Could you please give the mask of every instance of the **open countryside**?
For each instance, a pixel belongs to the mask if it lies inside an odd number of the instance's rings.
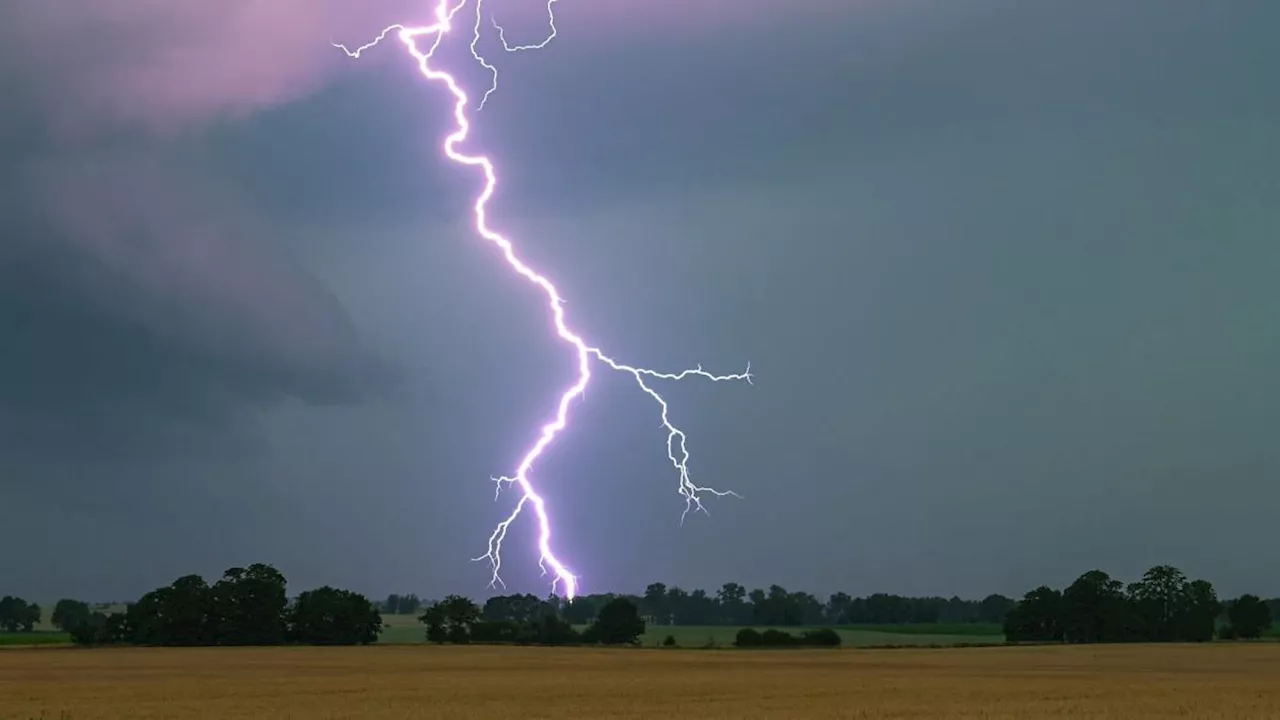
[[[0,652],[0,718],[73,720],[291,718],[433,718],[466,720],[588,718],[697,718],[710,720],[824,718],[977,718],[997,720],[1043,717],[1146,719],[1188,717],[1208,719],[1280,717],[1280,644],[1192,644],[894,650],[676,651],[643,649],[378,646],[347,648],[130,648],[102,651],[46,650]]]

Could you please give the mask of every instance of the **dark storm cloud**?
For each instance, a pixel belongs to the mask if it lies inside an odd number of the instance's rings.
[[[349,402],[366,396],[386,379],[337,300],[280,247],[277,228],[241,193],[207,172],[176,139],[306,94],[318,86],[330,67],[316,47],[332,25],[350,25],[351,13],[338,4],[242,3],[176,7],[169,3],[10,3],[0,13],[4,29],[2,89],[20,102],[6,109],[2,143],[10,159],[0,179],[6,190],[0,274],[9,347],[0,358],[0,403],[5,421],[4,455],[15,473],[29,462],[132,457],[209,448],[217,455],[248,407],[291,397],[310,402]]]
[[[1277,65],[1273,2],[1024,2],[1012,0],[778,3],[792,12],[727,14],[741,2],[673,3],[687,14],[631,13],[627,1],[564,2],[558,40],[543,53],[499,56],[503,83],[476,125],[478,144],[501,159],[503,180],[493,219],[560,282],[574,323],[620,358],[663,368],[755,366],[756,386],[669,386],[673,418],[689,431],[695,480],[743,492],[679,527],[679,499],[652,403],[621,379],[598,373],[568,435],[537,471],[557,517],[557,543],[589,591],[636,589],[654,578],[694,587],[729,581],[855,592],[1014,593],[1100,565],[1128,579],[1152,563],[1173,562],[1231,592],[1273,592],[1248,559],[1263,544],[1280,461],[1266,432],[1277,424],[1275,247],[1279,98],[1266,70]],[[546,309],[464,226],[471,177],[440,161],[445,103],[393,49],[339,69],[290,57],[240,96],[225,82],[156,94],[182,102],[147,118],[110,106],[111,127],[161,133],[166,142],[75,134],[21,164],[42,234],[61,243],[6,254],[11,315],[62,320],[25,323],[27,379],[106,345],[125,347],[70,383],[8,385],[3,396],[13,432],[35,432],[29,418],[70,426],[109,416],[122,445],[145,444],[122,419],[173,420],[166,453],[93,469],[95,483],[152,490],[113,500],[121,519],[94,514],[92,502],[60,515],[42,509],[36,482],[78,488],[86,469],[52,461],[20,493],[23,537],[75,516],[70,533],[122,558],[142,550],[166,571],[91,575],[89,565],[21,558],[11,574],[39,592],[137,592],[182,572],[268,558],[302,584],[334,582],[376,591],[481,592],[486,571],[469,561],[514,498],[494,500],[486,478],[509,470],[571,370],[568,354],[548,340]],[[363,397],[364,346],[405,370],[389,405],[328,408],[268,399],[296,396],[312,402]],[[517,591],[541,589],[526,521],[509,535],[506,577]],[[146,63],[183,56],[162,43],[123,70],[93,70],[83,80],[154,78]],[[537,35],[540,3],[492,3],[521,37]],[[194,485],[238,528],[231,539],[182,502]],[[257,24],[220,23],[199,32],[230,39],[266,52]],[[154,256],[155,239],[193,228],[185,217],[213,219],[170,256]],[[313,25],[279,45],[301,53],[329,39]],[[149,230],[127,244],[93,232],[122,223]],[[154,194],[181,213],[121,214]],[[372,14],[334,39],[356,42],[387,19]],[[216,277],[190,272],[193,253],[222,259]],[[105,176],[124,179],[110,197],[84,191]],[[203,449],[194,463],[171,451],[193,436]],[[43,536],[49,549],[75,547],[76,538]],[[340,307],[306,275],[321,277]]]

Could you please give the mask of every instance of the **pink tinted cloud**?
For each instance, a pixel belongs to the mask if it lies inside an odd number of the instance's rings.
[[[278,103],[292,101],[316,89],[343,58],[328,44],[336,37],[371,35],[392,19],[423,11],[411,0],[37,0],[9,3],[0,12],[0,60],[18,69],[29,84],[37,84],[45,107],[65,130],[81,130],[103,123],[138,126],[165,133],[222,118],[239,118]]]
[[[335,299],[287,258],[269,238],[277,233],[232,192],[150,153],[98,153],[33,165],[23,178],[63,243],[69,243],[93,270],[77,281],[96,311],[138,324],[203,356],[262,371],[287,374],[301,381],[331,385],[358,379],[369,367],[357,337]]]

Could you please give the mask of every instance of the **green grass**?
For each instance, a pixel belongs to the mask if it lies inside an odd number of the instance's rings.
[[[49,645],[69,644],[71,640],[69,633],[37,630],[29,633],[21,632],[16,633],[0,632],[0,647],[10,646]]]
[[[864,631],[910,635],[981,636],[985,638],[995,636],[1003,637],[1003,628],[1001,624],[995,623],[920,623],[916,624],[864,624],[845,626],[841,628],[853,631]]]
[[[988,628],[978,627],[987,632],[951,632],[956,626],[922,625],[917,627],[889,625],[888,626],[850,627],[836,628],[845,647],[960,645],[965,644],[994,644],[1004,642],[1004,636],[997,631],[993,635]],[[739,627],[727,626],[686,627],[682,626],[649,626],[642,638],[642,644],[649,646],[660,645],[668,635],[673,636],[678,647],[732,647]],[[779,627],[779,629],[795,634],[807,628]],[[762,630],[767,629],[762,626],[755,629]]]
[[[906,624],[900,625],[872,625],[843,627],[837,628],[844,645],[850,647],[951,645],[1001,643],[1005,640],[999,625],[986,624]],[[668,635],[674,636],[678,646],[687,648],[714,647],[732,647],[739,626],[654,626],[650,625],[641,639],[645,646],[661,645]],[[383,615],[384,629],[378,642],[388,644],[411,644],[425,642],[425,627],[412,615]],[[806,628],[778,628],[794,633]]]
[[[417,614],[382,614],[384,627],[379,639],[379,643],[392,644],[409,644],[425,642],[425,625],[419,622]]]

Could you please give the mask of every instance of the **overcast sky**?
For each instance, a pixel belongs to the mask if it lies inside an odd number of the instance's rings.
[[[1280,497],[1280,281],[1280,106],[1279,5],[1271,0],[788,0],[746,11],[738,0],[565,0],[557,5],[559,37],[542,52],[508,55],[484,43],[503,73],[474,136],[503,172],[493,221],[561,285],[572,323],[618,359],[668,370],[696,364],[731,373],[752,362],[755,386],[690,382],[664,386],[674,421],[688,431],[694,481],[740,492],[686,521],[654,405],[623,376],[598,373],[565,436],[535,473],[551,503],[560,555],[582,578],[582,591],[634,591],[653,581],[708,589],[728,581],[822,592],[1011,595],[1100,567],[1128,581],[1153,564],[1172,563],[1230,593],[1280,594],[1280,577],[1264,562]],[[0,6],[0,433],[0,591],[38,597],[130,598],[180,575],[265,560],[283,569],[296,591],[328,582],[372,593],[484,594],[488,569],[472,561],[515,497],[494,498],[489,476],[510,473],[573,371],[573,356],[551,338],[546,307],[465,225],[476,176],[445,163],[439,149],[451,108],[394,44],[350,62],[327,43],[362,43],[389,22],[431,19],[426,1],[73,0]],[[510,589],[542,593],[529,521],[512,528],[505,558]],[[537,40],[545,30],[537,0],[488,0],[515,40]],[[475,87],[485,81],[462,36],[442,54]]]

